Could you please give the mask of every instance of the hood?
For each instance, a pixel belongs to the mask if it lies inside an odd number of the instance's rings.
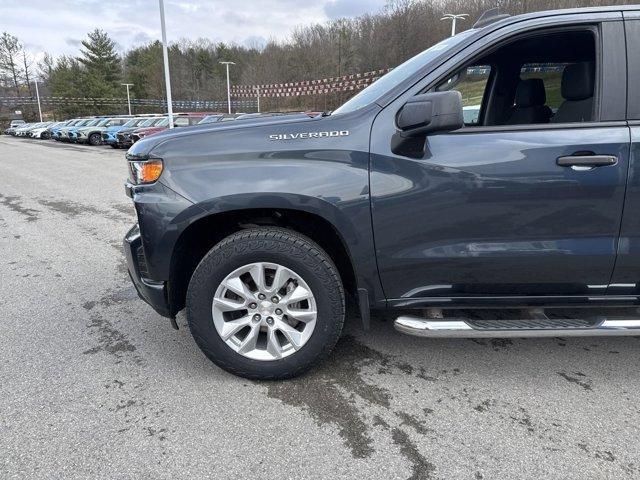
[[[123,130],[124,127],[121,125],[117,125],[119,126],[110,126],[105,129],[106,132],[117,132]],[[127,128],[129,128],[128,126]]]
[[[246,131],[246,136],[257,135],[264,139],[266,145],[269,141],[269,135],[264,133],[268,130],[270,134],[294,132],[312,132],[333,129],[331,124],[335,123],[333,117],[310,117],[304,113],[300,115],[288,115],[221,122],[169,129],[147,136],[134,144],[129,151],[129,155],[143,157],[151,154],[154,149],[160,145],[187,137],[218,135],[223,135],[228,132]]]
[[[129,134],[133,132],[139,128],[140,127],[128,127],[126,128],[122,128],[117,132],[120,133],[127,133]]]
[[[91,127],[80,127],[73,129],[76,131],[80,132],[99,131],[104,131],[106,128],[102,126],[103,127],[97,126],[93,126]]]

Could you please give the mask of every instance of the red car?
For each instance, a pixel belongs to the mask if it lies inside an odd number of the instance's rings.
[[[173,115],[174,127],[181,127],[197,125],[204,117],[213,114],[210,112],[198,112],[196,113],[178,113]],[[136,130],[131,134],[131,138],[134,143],[143,138],[168,129],[169,127],[169,120],[168,117],[151,127],[140,128]]]

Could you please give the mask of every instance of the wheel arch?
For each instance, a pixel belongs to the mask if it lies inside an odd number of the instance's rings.
[[[208,212],[191,223],[181,232],[174,245],[169,268],[168,299],[173,315],[184,308],[186,293],[189,281],[198,264],[208,251],[226,237],[242,229],[263,226],[277,226],[293,230],[310,238],[321,246],[337,265],[346,292],[356,298],[358,286],[358,276],[355,266],[354,256],[351,246],[355,240],[353,228],[335,206],[328,207],[323,205],[323,215],[312,205],[327,202],[317,199],[308,199],[304,208],[282,201],[283,197],[278,195],[279,202],[260,200],[243,201],[244,207],[239,207],[237,199],[218,200],[200,205]]]

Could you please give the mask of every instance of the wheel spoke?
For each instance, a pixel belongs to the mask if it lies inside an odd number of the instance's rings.
[[[295,289],[286,296],[284,300],[288,304],[295,303],[312,298],[312,295],[310,291],[300,285],[298,285]]]
[[[254,295],[253,294],[239,277],[233,277],[226,280],[223,285],[229,290],[239,296],[243,297],[244,301],[247,302],[252,299],[253,299]]]
[[[246,301],[239,301],[241,302],[236,301],[226,298],[221,298],[215,297],[213,301],[215,305],[217,305],[221,311],[225,312],[228,311],[236,311],[242,309],[245,305]]]
[[[222,339],[226,341],[237,333],[252,322],[250,316],[246,316],[235,320],[224,322],[220,335]]]
[[[257,287],[259,292],[263,292],[266,290],[265,273],[264,266],[261,262],[250,266],[249,272],[253,280]]]
[[[252,326],[250,331],[240,345],[238,352],[242,354],[249,352],[255,349],[257,341],[259,336],[260,331],[260,327],[261,326],[257,325]]]
[[[315,320],[317,316],[317,312],[314,310],[287,309],[287,315],[299,321],[306,323]]]
[[[276,329],[270,328],[268,333],[267,340],[267,352],[273,356],[274,358],[278,359],[282,357],[282,349],[280,345],[279,341],[276,335]]]
[[[284,322],[280,322],[278,326],[278,330],[280,330],[291,344],[296,351],[302,346],[302,333],[292,327]]]
[[[273,282],[269,290],[270,293],[275,293],[285,286],[286,282],[291,278],[291,273],[286,267],[278,266],[275,272]]]

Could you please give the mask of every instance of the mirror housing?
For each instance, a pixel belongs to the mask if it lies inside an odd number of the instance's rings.
[[[461,94],[456,90],[428,93],[417,95],[404,104],[397,114],[396,119],[397,128],[401,131],[401,136],[405,138],[418,137],[424,137],[431,133],[456,130],[464,126],[462,99]]]

